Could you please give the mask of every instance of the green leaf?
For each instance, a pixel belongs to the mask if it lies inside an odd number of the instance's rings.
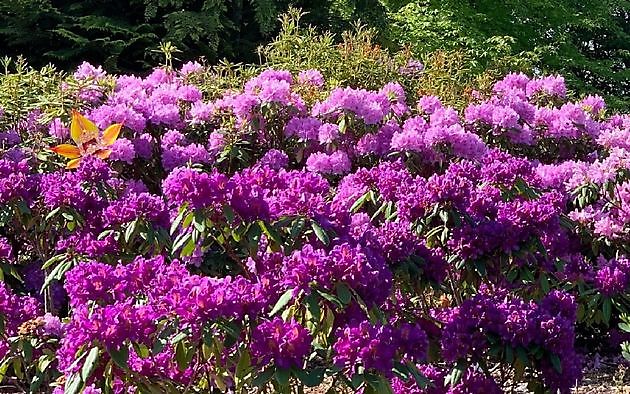
[[[26,215],[31,213],[31,211],[27,203],[22,199],[20,199],[17,205],[19,210],[21,214]]]
[[[414,378],[419,388],[423,389],[427,387],[430,382],[426,377],[422,375],[415,364],[411,362],[407,362],[406,365]]]
[[[172,251],[174,252],[178,250],[183,246],[190,240],[192,236],[191,233],[187,232],[186,233],[180,234],[175,240],[172,247]]]
[[[343,134],[346,132],[347,127],[346,116],[342,115],[338,125],[339,131],[342,135]]]
[[[545,294],[549,293],[550,289],[550,287],[547,275],[544,273],[542,273],[541,276],[540,280],[541,284],[541,289],[542,289],[544,294]]]
[[[353,389],[357,390],[365,380],[365,376],[362,374],[361,374],[358,373],[353,375],[349,383],[350,383],[350,385]]]
[[[124,369],[128,369],[129,348],[124,344],[118,349],[114,349],[108,348],[107,350],[111,358],[117,366]]]
[[[184,215],[186,211],[185,205],[179,209],[179,212],[177,216],[172,223],[169,230],[171,235],[173,235],[177,230],[183,219]]]
[[[193,239],[191,238],[185,245],[182,249],[180,253],[180,256],[191,256],[194,251],[196,247],[196,245]]]
[[[46,370],[52,363],[53,359],[48,355],[43,355],[39,358],[38,362],[37,369],[42,372],[46,371]],[[0,376],[0,381],[2,381],[2,379]]]
[[[319,304],[319,300],[316,293],[313,292],[306,297],[305,300],[308,310],[314,321],[319,322],[321,315],[321,308]]]
[[[509,345],[505,345],[505,359],[509,365],[510,364],[513,363],[514,359],[514,355],[513,348]]]
[[[402,363],[395,361],[397,362],[394,362],[392,370],[395,374],[397,376],[403,380],[405,381],[408,380],[410,372],[407,367],[407,366],[402,364]]]
[[[32,358],[33,350],[33,346],[30,341],[22,341],[22,349],[24,361],[26,363],[30,363]]]
[[[176,344],[182,341],[187,338],[188,334],[187,333],[182,331],[183,332],[180,332],[173,337],[171,341],[172,344]]]
[[[350,208],[350,212],[354,213],[358,211],[368,199],[370,195],[369,192],[366,192],[355,201]]]
[[[61,208],[59,207],[57,207],[47,214],[45,218],[45,221],[47,221],[49,220],[59,212]]]
[[[178,368],[181,371],[183,371],[189,366],[196,349],[194,347],[186,345],[185,341],[181,341],[177,343],[175,351],[175,356]]]
[[[234,221],[235,215],[235,214],[232,208],[228,205],[225,205],[223,209],[224,215],[227,220],[228,223],[232,223]]]
[[[284,308],[289,302],[293,297],[293,293],[294,289],[289,289],[283,293],[272,309],[269,313],[268,316],[270,317],[274,315]]]
[[[367,391],[376,394],[391,394],[392,392],[391,386],[385,378],[379,375],[369,374],[365,374],[365,380],[368,384],[368,390],[369,388],[373,389]]]
[[[179,341],[181,342],[177,342],[177,343],[175,351],[175,356],[178,368],[181,371],[185,370],[187,366],[186,361],[186,349],[185,345],[183,341]]]
[[[194,212],[189,212],[184,218],[182,223],[182,227],[184,228],[188,228],[192,222],[194,218],[195,214]]]
[[[485,276],[487,273],[486,266],[483,260],[475,260],[474,263],[475,270],[479,273],[480,276]]]
[[[167,340],[163,338],[157,338],[151,350],[151,353],[155,355],[155,354],[160,354],[165,347],[167,343]]]
[[[323,291],[318,291],[318,294],[330,302],[331,302],[340,307],[343,307],[343,303],[339,300],[339,298],[333,295]]]
[[[605,325],[609,325],[610,320],[612,313],[612,302],[610,298],[609,297],[605,297],[603,301],[602,308],[603,317]]]
[[[201,211],[196,211],[194,215],[194,218],[192,223],[194,228],[200,233],[204,233],[206,229],[205,217],[204,216]]]
[[[445,385],[454,386],[458,384],[464,372],[468,368],[468,364],[464,361],[460,360],[446,377],[445,380]]]
[[[41,291],[42,295],[44,291],[54,280],[61,280],[67,271],[71,269],[73,264],[72,260],[65,260],[60,264],[55,267],[46,278],[42,287]]]
[[[268,368],[263,371],[262,372],[257,374],[255,378],[252,381],[252,385],[259,388],[263,386],[269,382],[273,376],[274,374],[274,368]]]
[[[529,366],[529,359],[527,354],[526,349],[521,346],[520,346],[516,348],[517,352],[517,356],[519,361],[525,366]]]
[[[240,357],[236,367],[235,376],[240,379],[245,378],[249,373],[251,369],[251,358],[249,352],[245,350],[242,353]]]
[[[138,229],[139,221],[138,219],[135,219],[127,225],[127,227],[125,231],[124,238],[126,243],[129,243]]]
[[[134,343],[133,346],[136,353],[140,358],[144,359],[148,358],[151,354],[151,350],[145,345],[141,343]]]
[[[43,270],[48,268],[55,263],[62,260],[66,257],[66,253],[62,254],[56,255],[47,260],[42,266],[42,268]]]
[[[561,361],[558,355],[553,353],[549,355],[549,359],[554,369],[560,374],[562,374],[562,370]]]
[[[292,225],[289,232],[292,238],[296,238],[302,231],[305,225],[305,220],[302,218],[298,218],[292,222]]]
[[[346,284],[344,283],[339,283],[336,288],[337,295],[339,299],[344,305],[348,305],[350,302],[352,298],[352,294],[350,290]]]
[[[275,377],[276,381],[282,386],[288,386],[291,373],[290,369],[283,368],[279,368],[276,370]]]
[[[100,349],[97,347],[93,347],[88,353],[81,370],[81,379],[85,382],[87,382],[97,365],[100,352]]]
[[[67,379],[65,383],[64,394],[78,394],[81,390],[83,387],[84,383],[81,378],[79,374],[75,373],[71,375],[69,379]]]
[[[390,206],[391,201],[384,201],[380,206],[370,218],[370,221],[374,221],[380,214],[387,210],[387,207]],[[389,216],[387,212],[385,212],[385,216],[387,220],[389,220],[388,217]]]
[[[43,374],[41,373],[37,373],[36,375],[32,377],[29,389],[29,392],[34,393],[38,392],[42,382],[43,382]]]
[[[11,363],[11,359],[10,358],[6,358],[0,365],[0,381],[1,383],[4,379],[6,375],[6,373]]]
[[[449,212],[444,210],[440,210],[439,212],[439,216],[442,221],[445,225],[448,223],[449,216]]]
[[[275,242],[275,243],[280,244],[282,243],[282,240],[278,232],[275,228],[268,226],[267,225],[264,221],[260,220],[259,219],[258,223],[262,231],[267,237]]]
[[[327,234],[319,224],[314,221],[311,221],[311,226],[314,232],[317,237],[324,245],[328,245],[330,241],[328,234]]]
[[[294,372],[296,376],[302,383],[308,387],[317,387],[323,382],[325,369],[323,368],[316,368],[309,371],[299,369]]]

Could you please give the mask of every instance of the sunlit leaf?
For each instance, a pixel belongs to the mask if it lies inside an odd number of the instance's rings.
[[[119,123],[111,125],[105,129],[103,133],[102,140],[103,145],[108,146],[112,145],[117,139],[122,128],[123,124],[122,123]]]
[[[51,152],[52,151],[66,158],[70,159],[74,159],[79,158],[81,154],[79,149],[77,146],[69,144],[61,144],[51,148]]]
[[[72,110],[72,119],[70,129],[70,133],[71,137],[75,142],[78,145],[83,142],[84,136],[89,133],[98,133],[98,127],[92,122],[75,110]]]

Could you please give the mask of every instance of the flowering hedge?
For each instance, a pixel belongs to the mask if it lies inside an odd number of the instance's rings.
[[[490,96],[479,95],[461,114],[430,95],[410,104],[401,85],[389,81],[377,92],[348,87],[323,92],[324,77],[315,69],[296,74],[270,69],[248,81],[241,91],[226,91],[221,98],[208,102],[193,82],[202,66],[188,62],[180,71],[158,68],[145,78],[109,75],[85,63],[73,75],[81,89],[69,91],[81,112],[42,125],[37,109],[0,137],[0,274],[0,379],[25,390],[67,392],[287,392],[318,386],[372,393],[494,393],[524,382],[533,391],[568,391],[580,380],[584,353],[623,338],[615,328],[629,307],[630,261],[627,257],[630,219],[630,116],[609,114],[601,97],[569,101],[562,76],[532,78],[512,73],[496,84]]]

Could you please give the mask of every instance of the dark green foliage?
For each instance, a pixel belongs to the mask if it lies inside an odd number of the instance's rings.
[[[627,111],[630,105],[630,2],[626,0],[588,0],[584,1],[564,0],[535,0],[531,1],[513,0],[502,1],[484,0],[392,0],[388,2],[392,21],[391,38],[400,45],[410,45],[415,55],[427,54],[438,49],[448,50],[462,49],[470,55],[472,70],[482,70],[506,53],[536,59],[539,71],[546,73],[560,73],[566,77],[570,87],[580,94],[597,93],[606,96],[607,102],[614,108]]]
[[[113,0],[109,1],[89,0],[78,1],[32,0],[17,0],[0,4],[0,45],[8,55],[24,54],[36,67],[51,61],[65,68],[72,67],[84,60],[103,65],[108,71],[137,70],[147,69],[157,61],[152,51],[160,42],[169,41],[181,50],[181,60],[203,57],[213,60],[225,55],[238,58],[252,56],[255,47],[265,35],[271,33],[275,25],[277,4],[273,0],[250,1],[198,0]],[[241,34],[246,29],[248,34]]]
[[[361,18],[373,25],[384,27],[386,9],[376,0],[293,1],[285,0],[83,0],[12,0],[0,2],[0,47],[4,56],[24,55],[36,68],[52,61],[63,69],[70,69],[84,60],[103,65],[108,71],[136,71],[148,69],[156,63],[158,55],[153,52],[160,42],[170,42],[182,51],[177,55],[182,60],[205,58],[212,62],[224,58],[241,61],[255,61],[255,48],[271,38],[278,28],[278,16],[291,5],[299,6],[311,12],[308,20],[322,26],[335,26],[337,31],[343,31],[354,19]]]

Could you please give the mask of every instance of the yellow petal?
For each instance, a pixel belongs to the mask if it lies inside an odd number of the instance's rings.
[[[116,140],[117,139],[123,125],[122,123],[119,123],[111,125],[105,129],[103,133],[102,140],[103,145],[109,146],[113,144]]]
[[[69,159],[75,159],[79,157],[80,157],[80,151],[78,147],[70,144],[61,144],[54,147],[50,148],[50,150],[60,155]]]
[[[97,151],[93,154],[103,160],[107,159],[110,155],[112,151],[109,149],[101,149]]]
[[[75,169],[79,167],[80,163],[82,158],[78,157],[80,158],[73,159],[68,162],[66,166],[66,169]]]
[[[71,137],[77,145],[81,142],[83,135],[89,133],[98,133],[98,127],[92,122],[75,110],[72,110],[72,119],[70,129],[70,133]]]

